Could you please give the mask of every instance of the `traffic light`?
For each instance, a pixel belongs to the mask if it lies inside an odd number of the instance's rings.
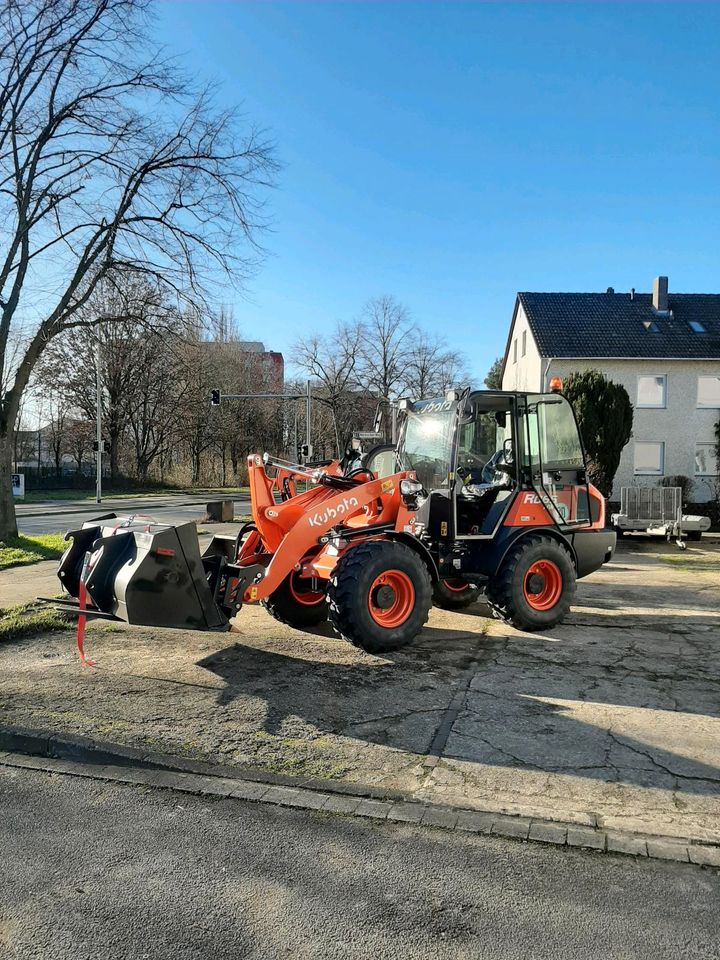
[[[301,445],[300,450],[302,460],[306,462],[313,456],[313,449],[312,444],[305,443]]]
[[[211,392],[211,405],[215,406],[219,406],[221,402],[221,394],[219,389],[213,389]]]

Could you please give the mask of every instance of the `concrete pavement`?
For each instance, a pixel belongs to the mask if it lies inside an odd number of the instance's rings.
[[[715,957],[720,939],[720,882],[717,872],[687,865],[609,856],[482,837],[278,808],[84,780],[0,767],[0,955],[11,960],[223,960],[227,958],[403,958],[409,960],[527,960],[585,960],[589,957],[671,960]]]
[[[400,791],[421,801],[620,830],[720,844],[720,671],[717,545],[690,546],[684,555],[662,544],[653,546],[623,543],[616,561],[580,584],[573,612],[565,624],[548,634],[525,635],[486,618],[482,606],[455,615],[433,609],[428,627],[414,645],[389,657],[371,657],[335,639],[326,628],[309,635],[283,627],[255,606],[242,609],[233,635],[90,626],[85,647],[100,663],[96,672],[80,666],[69,634],[40,637],[0,648],[0,710],[4,723],[59,734],[69,733],[235,768],[319,778]]]

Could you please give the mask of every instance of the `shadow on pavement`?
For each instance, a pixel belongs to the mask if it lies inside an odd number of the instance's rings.
[[[448,726],[449,706],[454,711],[442,755],[448,759],[595,778],[606,782],[672,789],[692,794],[720,794],[720,767],[708,758],[720,756],[719,716],[720,694],[716,674],[708,673],[710,635],[659,640],[651,627],[635,636],[621,630],[606,639],[607,618],[582,612],[584,627],[568,622],[550,636],[509,631],[507,636],[486,636],[474,629],[484,606],[464,614],[468,632],[427,628],[413,646],[380,658],[368,656],[353,664],[323,662],[324,645],[343,641],[318,637],[316,657],[307,657],[284,654],[236,643],[198,662],[225,682],[218,699],[222,705],[240,698],[260,698],[266,705],[265,732],[281,736],[290,718],[298,718],[322,734],[335,735],[424,755],[432,752],[440,725]],[[699,741],[701,758],[691,755]]]

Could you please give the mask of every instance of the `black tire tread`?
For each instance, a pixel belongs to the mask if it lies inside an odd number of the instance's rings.
[[[328,588],[329,618],[336,633],[344,639],[369,653],[380,653],[397,649],[407,644],[411,640],[386,638],[381,641],[359,634],[353,615],[354,604],[363,592],[359,584],[361,576],[370,561],[376,558],[379,545],[389,544],[402,555],[416,563],[421,582],[416,585],[416,609],[420,603],[424,608],[424,615],[418,628],[417,633],[427,620],[432,602],[432,585],[429,571],[417,553],[404,544],[390,541],[369,541],[355,546],[339,560]]]
[[[433,601],[434,605],[442,609],[449,610],[457,610],[466,608],[479,600],[481,593],[478,589],[471,586],[469,590],[465,593],[458,594],[443,589],[443,581],[442,579],[433,585]]]
[[[486,598],[491,608],[494,617],[509,623],[519,629],[526,630],[549,629],[563,619],[569,610],[576,587],[574,577],[571,583],[566,584],[561,597],[553,611],[554,616],[551,622],[539,624],[530,620],[522,611],[518,610],[514,601],[513,581],[516,567],[522,555],[535,546],[548,546],[562,550],[567,554],[570,563],[574,566],[571,555],[556,539],[536,534],[524,538],[510,550],[497,577],[488,583],[486,590]]]
[[[300,630],[320,624],[328,619],[328,603],[321,603],[316,606],[304,606],[297,604],[289,590],[289,576],[281,584],[269,597],[262,601],[262,604],[271,616],[279,622],[283,624]]]

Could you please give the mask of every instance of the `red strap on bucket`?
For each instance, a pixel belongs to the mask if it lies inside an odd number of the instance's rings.
[[[86,623],[87,618],[83,613],[86,609],[87,595],[84,581],[81,577],[79,588],[79,608],[81,613],[78,619],[77,636],[77,646],[81,661],[85,666],[96,667],[96,661],[86,657],[84,650],[84,642]]]

